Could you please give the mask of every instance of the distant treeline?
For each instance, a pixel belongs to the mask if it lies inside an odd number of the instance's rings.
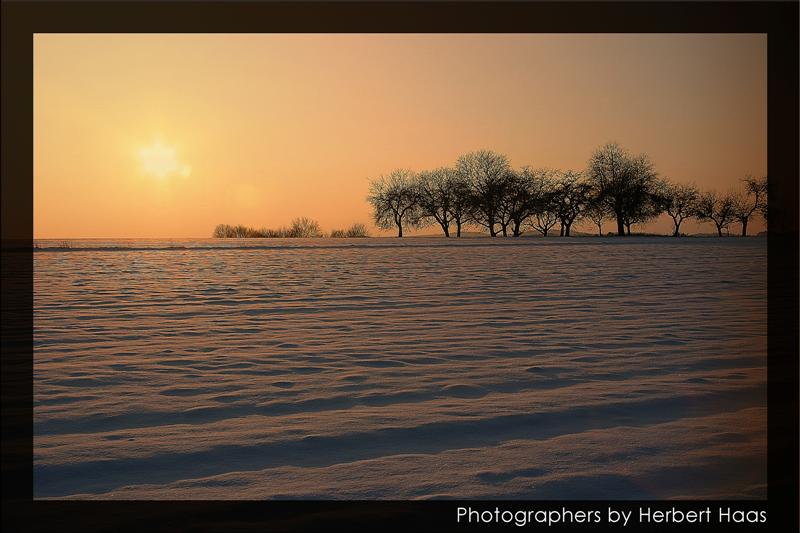
[[[398,237],[402,237],[404,229],[438,225],[446,237],[451,236],[451,228],[455,226],[455,235],[460,238],[464,225],[483,227],[492,236],[520,236],[529,228],[545,236],[559,223],[561,236],[569,236],[572,225],[579,220],[592,221],[601,236],[603,221],[615,220],[617,235],[631,235],[631,226],[647,222],[666,212],[673,220],[673,236],[681,236],[680,225],[688,218],[713,222],[720,237],[734,223],[741,223],[741,235],[746,236],[748,222],[756,215],[767,218],[767,178],[744,177],[741,188],[722,194],[716,191],[700,191],[695,185],[675,183],[659,176],[646,154],[632,155],[615,143],[609,143],[593,152],[585,170],[562,170],[525,167],[513,169],[505,155],[488,150],[477,151],[460,156],[454,166],[416,172],[400,168],[371,182],[368,200],[373,208],[374,222],[382,229],[396,228]]]
[[[319,223],[315,220],[305,217],[301,217],[293,220],[289,227],[284,226],[276,229],[270,229],[266,228],[256,229],[241,225],[218,224],[213,232],[213,238],[319,238],[323,237],[340,238],[355,238],[370,237],[365,224],[356,223],[346,230],[336,229],[327,234],[321,230]]]

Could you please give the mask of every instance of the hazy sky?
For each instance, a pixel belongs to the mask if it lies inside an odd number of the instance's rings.
[[[275,227],[302,215],[318,219],[325,231],[372,220],[366,198],[369,180],[398,167],[418,170],[452,164],[461,153],[486,147],[507,154],[515,167],[524,165],[582,169],[596,147],[614,139],[633,152],[647,152],[662,177],[728,191],[746,174],[767,175],[767,40],[765,35],[547,35],[543,34],[407,35],[73,35],[39,34],[34,37],[34,234],[35,238],[124,237],[208,237],[217,223]],[[712,231],[712,224],[685,223],[686,231]],[[645,229],[666,232],[670,221],[662,219]],[[764,228],[760,219],[752,224],[752,234]]]

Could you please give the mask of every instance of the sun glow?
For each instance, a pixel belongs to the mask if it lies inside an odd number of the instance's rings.
[[[142,148],[139,152],[139,156],[141,160],[144,173],[160,178],[175,176],[187,177],[191,171],[191,167],[178,159],[175,147],[167,145],[160,141],[156,141],[149,146]]]

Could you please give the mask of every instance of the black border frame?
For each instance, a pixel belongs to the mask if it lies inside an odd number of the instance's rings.
[[[126,0],[115,2],[2,2],[2,270],[2,454],[3,530],[149,530],[318,530],[328,527],[352,530],[396,529],[435,530],[455,529],[455,502],[49,502],[32,500],[32,288],[33,34],[55,32],[118,33],[263,33],[274,32],[513,33],[766,33],[768,37],[768,150],[770,215],[768,245],[768,441],[768,498],[766,502],[738,502],[736,508],[768,509],[767,528],[796,531],[798,522],[798,2],[700,2],[597,2],[308,2],[200,1],[140,2]],[[606,504],[636,509],[637,502],[571,502],[504,502],[500,508],[603,509]],[[467,501],[460,504],[493,509],[498,502]],[[674,506],[687,509],[715,502],[679,502]],[[662,502],[639,502],[654,507],[670,508]]]

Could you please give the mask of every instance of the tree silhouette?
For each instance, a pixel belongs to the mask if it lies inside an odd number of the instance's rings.
[[[501,203],[509,183],[510,169],[507,156],[488,150],[482,150],[461,155],[458,159],[456,165],[456,171],[469,185],[471,192],[472,221],[487,228],[492,237],[497,236],[496,225],[500,219]]]
[[[508,230],[515,212],[518,208],[519,202],[524,196],[524,191],[520,184],[519,176],[510,168],[504,179],[504,183],[499,203],[498,214],[498,223],[500,227],[500,231],[504,237],[508,236]]]
[[[542,236],[547,237],[550,230],[559,220],[559,208],[556,199],[556,183],[553,178],[555,171],[547,169],[540,169],[532,173],[532,192],[534,209],[528,220],[528,225],[532,228],[540,232]]]
[[[584,179],[582,173],[570,170],[560,173],[554,187],[554,201],[556,205],[557,213],[561,226],[561,236],[570,236],[570,230],[572,225],[582,214],[591,200],[592,185]]]
[[[598,235],[603,237],[602,227],[602,223],[613,216],[613,212],[609,209],[607,204],[599,199],[595,191],[591,193],[590,199],[584,211],[585,218],[591,221],[598,229]]]
[[[659,183],[660,194],[664,211],[673,219],[673,236],[676,237],[680,236],[680,226],[683,221],[693,216],[696,210],[699,196],[699,192],[696,186],[685,184],[678,184],[664,180]]]
[[[503,219],[507,220],[506,225],[511,225],[513,237],[519,237],[522,233],[523,224],[540,209],[544,209],[544,204],[550,201],[550,195],[552,191],[550,176],[552,171],[545,169],[532,170],[528,167],[523,167],[520,172],[511,173],[504,200],[502,202]]]
[[[638,187],[634,188],[629,199],[629,205],[624,219],[627,235],[631,235],[631,225],[646,223],[660,215],[664,210],[664,197],[659,193],[655,182],[646,188],[642,187]]]
[[[469,184],[458,172],[454,172],[450,182],[452,193],[450,204],[450,212],[452,219],[456,225],[456,236],[461,238],[462,227],[472,219],[472,209],[473,203]]]
[[[540,232],[543,237],[547,237],[550,229],[559,221],[558,213],[553,205],[536,213],[529,219],[529,226]]]
[[[421,221],[432,220],[439,224],[445,236],[450,238],[450,224],[455,222],[457,226],[457,233],[460,237],[460,228],[464,218],[464,211],[468,202],[464,188],[464,183],[454,169],[443,167],[435,170],[420,172],[414,184],[416,192],[418,205],[421,211]]]
[[[723,237],[722,230],[727,228],[735,219],[735,202],[733,194],[720,195],[717,191],[709,191],[700,195],[697,202],[696,208],[694,213],[698,220],[705,221],[709,220],[713,222],[718,232],[719,237]]]
[[[420,211],[418,206],[414,180],[415,176],[412,170],[398,169],[393,171],[387,176],[382,176],[378,179],[371,182],[368,200],[372,205],[375,224],[382,229],[389,229],[397,226],[398,237],[403,237],[403,229],[417,226],[420,218]]]
[[[769,224],[768,217],[768,178],[769,177],[765,176],[758,181],[758,182],[762,192],[762,197],[761,204],[759,208],[759,213],[767,224]]]
[[[499,221],[503,235],[507,237],[509,226],[512,230],[512,234],[516,237],[521,236],[521,224],[531,213],[531,197],[528,177],[524,170],[518,173],[510,170],[506,180],[505,190],[500,202],[499,215]]]
[[[646,155],[632,156],[616,143],[608,143],[594,152],[589,162],[588,176],[592,184],[597,191],[599,200],[605,203],[614,214],[617,221],[617,235],[625,235],[626,226],[630,234],[630,224],[645,221],[653,217],[652,191],[655,185],[656,174],[651,163]]]
[[[762,217],[766,212],[767,182],[766,177],[762,178],[756,178],[751,175],[747,175],[743,180],[746,190],[742,193],[738,193],[733,197],[735,217],[742,225],[742,236],[746,236],[748,223],[751,217],[757,212],[761,213]]]

